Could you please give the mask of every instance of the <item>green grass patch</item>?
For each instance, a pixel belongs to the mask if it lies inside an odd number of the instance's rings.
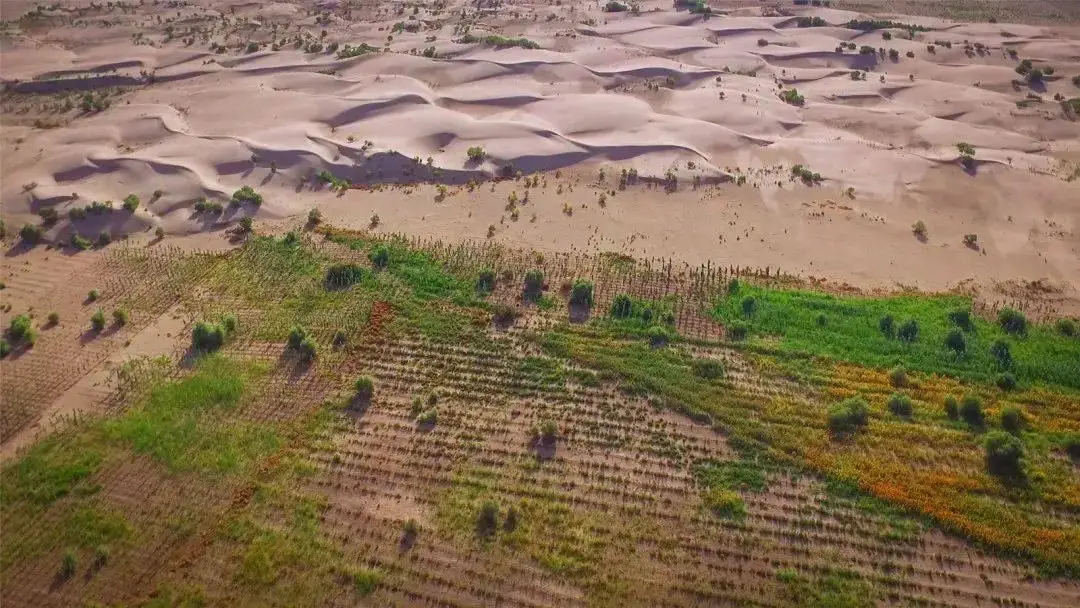
[[[1023,338],[1007,335],[997,324],[972,316],[972,330],[965,333],[966,351],[959,355],[945,346],[946,336],[958,326],[950,319],[951,312],[971,310],[971,299],[953,295],[907,295],[883,297],[844,297],[810,291],[773,289],[742,285],[736,291],[717,300],[712,310],[713,315],[726,325],[741,324],[746,327],[752,344],[788,352],[825,356],[844,361],[881,368],[902,364],[910,370],[944,374],[987,383],[1004,368],[991,353],[991,345],[1000,338],[1010,344],[1013,372],[1021,382],[1080,388],[1080,340],[1057,335],[1051,327],[1033,326]],[[912,320],[918,324],[918,333],[914,341],[901,340],[897,335],[904,324]],[[880,328],[881,319],[892,315],[896,329],[892,337]]]
[[[784,569],[777,572],[777,578],[785,587],[790,600],[796,605],[808,608],[871,608],[876,605],[878,593],[874,585],[864,579],[858,574],[849,570],[834,568],[809,578],[790,569]]]
[[[719,488],[737,491],[763,492],[767,486],[767,474],[760,462],[753,460],[744,460],[724,461],[707,460],[695,463],[694,474],[699,484],[707,488]]]

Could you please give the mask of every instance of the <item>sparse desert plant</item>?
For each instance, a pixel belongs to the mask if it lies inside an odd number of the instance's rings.
[[[58,325],[60,321],[60,317],[59,313],[55,312],[50,312],[47,318],[49,326],[53,326]]]
[[[95,332],[100,332],[105,329],[106,321],[104,312],[100,309],[98,309],[91,318],[91,329]]]
[[[978,235],[973,233],[969,233],[964,235],[963,239],[964,245],[972,249],[978,249]]]
[[[1007,333],[1014,335],[1023,335],[1027,333],[1027,320],[1023,313],[1011,308],[1003,308],[998,315],[998,322],[1002,329]]]
[[[321,224],[323,220],[323,216],[321,212],[318,208],[314,208],[309,211],[307,221],[308,225],[313,226]]]
[[[129,318],[127,311],[121,309],[117,309],[113,311],[113,317],[115,325],[121,327],[127,325]]]
[[[918,238],[925,239],[927,236],[927,228],[925,224],[921,219],[912,225],[912,231]]]
[[[892,394],[888,402],[888,406],[890,411],[897,416],[907,418],[911,417],[913,413],[913,407],[911,399],[907,395],[897,392]]]
[[[856,396],[844,400],[830,407],[828,411],[828,424],[831,431],[836,434],[844,434],[849,433],[867,424],[869,409],[864,399]]]
[[[785,102],[791,105],[801,106],[805,104],[805,99],[796,89],[792,88],[781,92],[779,96]]]
[[[984,442],[987,468],[991,473],[1004,477],[1023,477],[1025,451],[1023,442],[1017,436],[1001,431],[994,430],[988,433]]]
[[[138,196],[133,193],[125,197],[122,202],[122,208],[127,211],[134,213],[140,205],[140,200]]]
[[[88,302],[94,302],[100,298],[100,291],[96,289],[92,289],[88,292],[87,299]]]
[[[249,216],[239,219],[239,226],[240,232],[244,234],[250,234],[253,230],[253,219]]]

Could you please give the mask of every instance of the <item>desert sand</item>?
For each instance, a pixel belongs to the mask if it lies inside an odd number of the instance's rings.
[[[318,208],[334,223],[363,228],[377,214],[381,231],[498,241],[543,249],[605,250],[727,265],[766,266],[866,287],[910,286],[927,290],[1041,279],[1075,311],[1080,263],[1076,172],[1080,166],[1080,123],[1054,99],[1080,96],[1070,79],[1079,72],[1077,30],[1066,26],[954,22],[936,18],[897,16],[895,22],[926,27],[909,40],[903,28],[864,31],[841,26],[868,14],[833,8],[734,4],[707,19],[663,2],[641,2],[640,14],[605,12],[595,3],[524,3],[477,10],[472,2],[406,12],[372,2],[345,14],[318,11],[335,3],[189,3],[167,12],[57,9],[8,27],[4,45],[3,213],[9,233],[51,208],[62,218],[48,232],[49,240],[142,234],[160,227],[171,237],[215,230],[248,214],[264,225]],[[232,192],[247,184],[264,196],[261,207],[228,208],[222,217],[195,212],[197,199],[227,203]],[[144,202],[137,211],[68,222],[70,209],[109,199],[117,206],[131,192]],[[540,48],[528,49],[462,41],[463,10],[474,35],[525,36]],[[295,46],[302,41],[373,46],[376,51],[348,59]],[[514,221],[506,205],[511,191],[524,198],[523,178],[488,185],[490,178],[509,175],[540,177]],[[1014,69],[1024,59],[1056,71],[1030,86]],[[312,177],[323,170],[356,186],[336,196]],[[79,108],[84,91],[109,95],[107,110]],[[820,175],[821,182],[807,185],[790,174],[796,164]],[[958,142],[976,150],[971,170],[961,167]],[[620,191],[619,174],[632,168],[642,179]],[[797,88],[803,104],[786,104],[777,93]],[[799,17],[819,17],[827,27],[797,28]],[[477,145],[487,154],[482,162],[469,162],[466,151]],[[837,46],[897,50],[896,58]],[[667,175],[678,181],[671,193],[658,186]],[[19,15],[19,4],[4,3],[8,20]],[[925,239],[911,235],[917,221],[927,226]],[[975,247],[964,247],[965,234],[978,235]]]

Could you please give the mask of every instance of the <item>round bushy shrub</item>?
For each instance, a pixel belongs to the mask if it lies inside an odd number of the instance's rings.
[[[479,274],[476,285],[478,291],[485,294],[490,293],[495,289],[496,277],[494,270],[485,267]]]
[[[1014,435],[1000,431],[991,431],[986,437],[984,444],[986,452],[986,460],[989,471],[994,474],[1011,477],[1018,477],[1023,476],[1024,446],[1022,441]]]
[[[756,299],[752,296],[748,296],[742,299],[741,306],[744,315],[748,316],[753,315],[757,308],[757,304]]]
[[[375,267],[381,269],[385,268],[389,265],[390,257],[388,246],[380,244],[371,251],[369,255],[369,259]]]
[[[960,415],[959,412],[959,405],[957,399],[952,396],[948,396],[945,400],[944,405],[946,414],[950,419],[955,420],[959,419]]]
[[[1063,336],[1071,337],[1077,335],[1077,324],[1073,319],[1063,318],[1057,321],[1055,325],[1056,330]]]
[[[723,365],[720,361],[713,359],[695,359],[691,365],[694,374],[705,379],[717,379],[723,377],[725,370]]]
[[[489,536],[495,533],[498,527],[499,507],[494,501],[485,501],[481,506],[478,514],[477,523],[477,533],[481,536]]]
[[[895,321],[893,315],[884,315],[879,321],[879,329],[885,336],[892,338],[895,334]]]
[[[918,323],[913,318],[903,323],[897,330],[897,336],[900,340],[911,343],[916,341],[918,337],[920,329]]]
[[[945,346],[957,354],[963,354],[966,349],[966,342],[962,331],[953,328],[947,335],[945,341]]]
[[[1008,372],[997,375],[995,382],[999,388],[1006,391],[1013,390],[1017,387],[1017,381],[1014,375]]]
[[[910,398],[904,394],[898,393],[893,393],[888,402],[888,406],[891,412],[896,415],[902,417],[910,417],[913,413],[913,406]]]
[[[959,411],[961,417],[970,424],[975,426],[979,426],[983,424],[983,415],[982,402],[977,396],[971,395],[967,395],[961,400]]]
[[[18,342],[31,333],[32,327],[32,321],[30,315],[25,313],[16,316],[11,320],[8,332],[10,338],[15,341]]]
[[[745,339],[748,335],[749,330],[747,326],[741,323],[733,323],[728,325],[726,329],[727,336],[732,340],[739,341]]]
[[[828,424],[831,431],[838,434],[851,432],[867,424],[869,411],[866,401],[860,397],[852,397],[839,402],[828,409]]]
[[[954,324],[966,332],[973,331],[974,327],[970,312],[969,310],[961,309],[949,313],[949,320]]]
[[[204,322],[196,323],[192,333],[192,346],[194,350],[204,352],[211,352],[221,347],[224,343],[226,335],[225,329],[220,324]]]
[[[370,401],[373,396],[374,390],[374,383],[372,378],[368,376],[362,376],[356,379],[354,386],[355,390],[355,398],[361,401]]]
[[[332,288],[343,288],[348,287],[362,280],[363,276],[363,268],[356,264],[346,263],[332,265],[326,272],[325,283]]]
[[[1027,331],[1027,320],[1023,313],[1011,308],[1003,308],[998,315],[998,322],[1002,329],[1008,333],[1015,335],[1024,335]]]
[[[1008,342],[1002,339],[998,339],[991,345],[990,352],[998,363],[1000,367],[1006,368],[1010,366],[1012,362],[1011,352],[1010,347]]]
[[[1025,422],[1025,417],[1022,410],[1018,407],[1014,405],[1004,407],[1001,413],[1001,424],[1004,429],[1011,432],[1018,432],[1023,426]]]
[[[904,366],[897,366],[890,370],[889,375],[890,382],[892,386],[900,388],[908,386],[909,382]]]
[[[102,310],[98,309],[91,318],[91,327],[93,331],[98,332],[102,331],[104,329],[106,321],[105,316]]]
[[[533,269],[526,272],[524,279],[524,290],[526,295],[531,298],[539,297],[543,290],[544,282],[544,277],[543,272],[537,269]]]

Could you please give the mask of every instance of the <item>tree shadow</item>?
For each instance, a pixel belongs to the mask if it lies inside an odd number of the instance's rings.
[[[570,303],[568,305],[569,318],[570,322],[580,324],[588,321],[590,317],[591,308],[588,304]]]
[[[529,445],[529,451],[533,453],[537,460],[543,462],[553,459],[557,454],[557,441],[553,438],[547,439],[541,436],[532,439]]]

